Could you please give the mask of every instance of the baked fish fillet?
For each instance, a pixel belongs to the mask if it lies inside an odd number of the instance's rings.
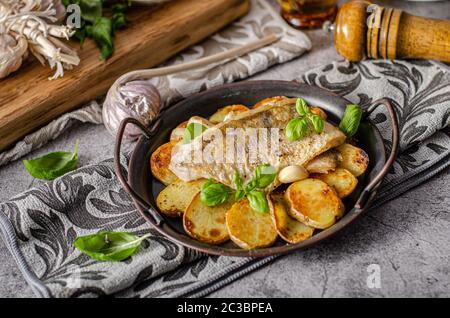
[[[329,123],[325,123],[323,132],[319,134],[314,132],[308,136],[295,141],[290,141],[286,138],[284,130],[290,120],[298,116],[293,105],[284,105],[280,106],[268,105],[241,114],[230,120],[221,123],[208,129],[189,144],[178,144],[173,148],[169,169],[182,180],[189,181],[204,178],[212,178],[235,189],[232,179],[236,169],[246,181],[250,180],[257,165],[264,164],[269,164],[278,171],[287,166],[292,165],[304,166],[311,160],[326,151],[344,143],[346,137],[340,130]],[[276,182],[265,191],[270,191],[277,186]],[[256,135],[258,139],[254,139]]]

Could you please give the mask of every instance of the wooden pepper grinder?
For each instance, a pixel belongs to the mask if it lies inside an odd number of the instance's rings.
[[[350,61],[358,61],[366,58],[397,59],[429,59],[450,62],[450,20],[440,20],[415,16],[398,9],[386,8],[364,1],[354,1],[343,4],[337,15],[334,28],[334,41],[337,51]]]

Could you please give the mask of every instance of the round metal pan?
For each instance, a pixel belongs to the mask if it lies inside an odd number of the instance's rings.
[[[152,176],[149,163],[151,154],[158,147],[169,140],[170,132],[180,123],[195,115],[205,117],[212,115],[218,108],[233,104],[242,104],[250,106],[267,97],[275,96],[302,97],[309,104],[323,108],[328,113],[328,120],[337,125],[345,109],[350,102],[324,89],[294,82],[280,81],[247,81],[216,87],[189,97],[165,110],[149,127],[145,127],[133,118],[127,118],[122,122],[117,135],[115,154],[116,174],[127,192],[131,195],[138,209],[144,218],[157,230],[168,238],[187,247],[209,254],[246,257],[261,257],[286,253],[306,248],[333,236],[352,222],[367,209],[376,193],[377,188],[395,159],[398,147],[398,126],[394,112],[388,101],[383,99],[375,102],[366,111],[356,137],[359,146],[369,154],[369,166],[365,174],[359,178],[358,187],[351,196],[345,199],[346,213],[336,224],[326,230],[318,231],[308,240],[295,244],[286,243],[280,239],[271,247],[254,250],[245,250],[238,247],[230,241],[219,246],[209,245],[190,238],[184,231],[180,218],[169,218],[159,213],[155,199],[164,186]],[[392,125],[393,143],[391,153],[387,156],[381,135],[377,129],[366,117],[378,105],[384,105],[388,110]],[[127,124],[133,124],[139,126],[143,132],[135,147],[129,163],[128,181],[124,176],[119,161],[123,133]]]

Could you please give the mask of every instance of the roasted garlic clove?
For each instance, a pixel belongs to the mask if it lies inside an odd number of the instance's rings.
[[[308,178],[309,173],[308,172],[304,167],[295,165],[291,165],[293,166],[288,166],[284,168],[279,172],[278,176],[278,180],[282,183],[290,183],[302,180]]]

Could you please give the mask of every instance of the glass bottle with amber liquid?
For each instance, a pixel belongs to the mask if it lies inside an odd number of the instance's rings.
[[[293,26],[300,29],[308,29],[321,28],[325,21],[334,21],[337,11],[337,0],[278,0],[281,6],[281,14],[286,21]]]

